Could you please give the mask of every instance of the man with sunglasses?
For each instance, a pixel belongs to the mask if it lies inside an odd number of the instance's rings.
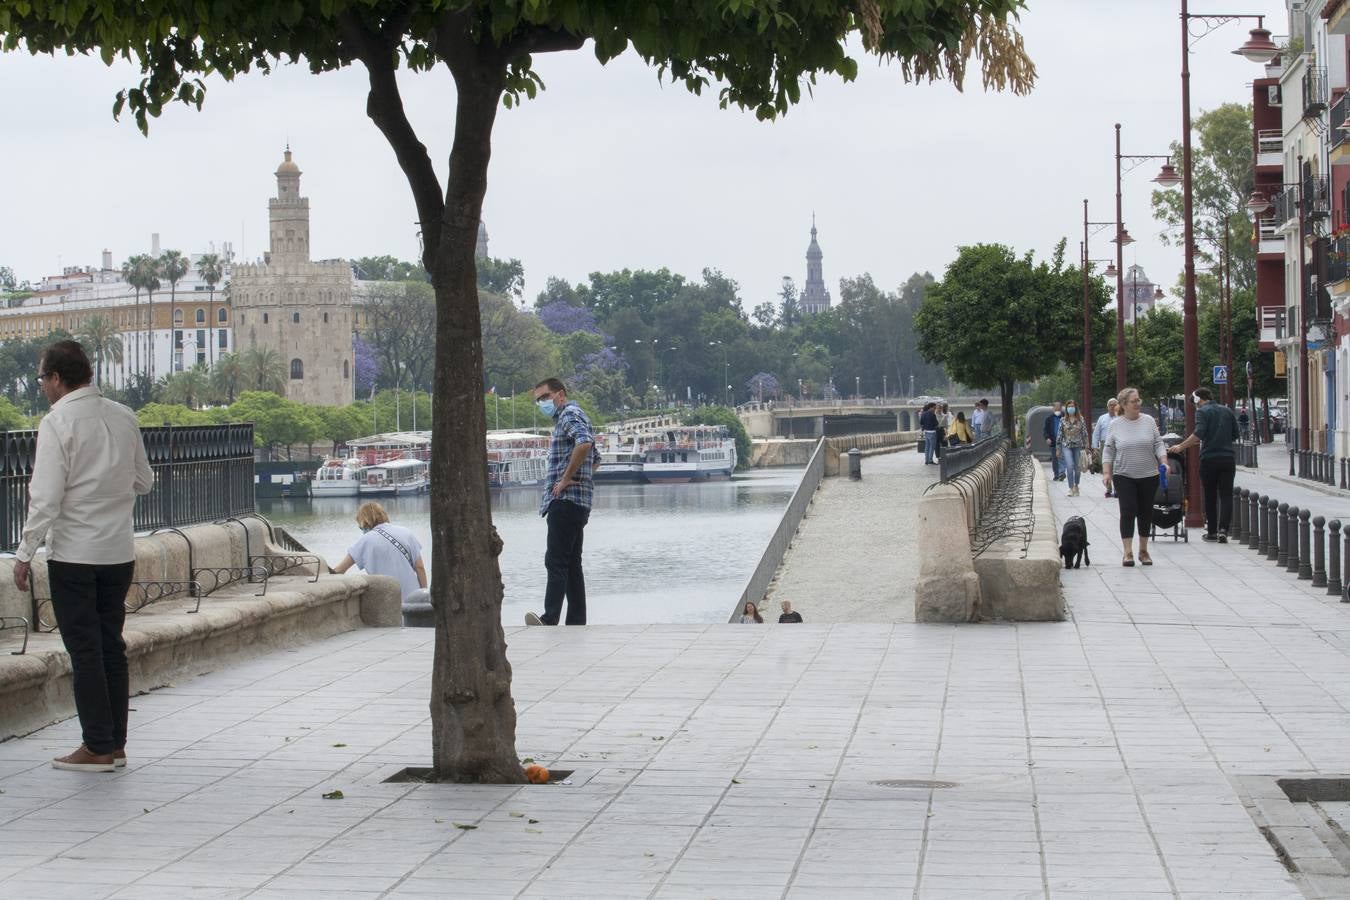
[[[548,533],[545,563],[548,574],[543,615],[528,612],[525,617],[528,625],[558,625],[565,596],[567,602],[566,625],[586,625],[585,585],[582,564],[583,533],[591,510],[593,491],[593,473],[600,463],[590,420],[577,404],[568,400],[565,385],[558,378],[548,378],[536,385],[533,394],[540,411],[555,422],[550,448],[547,474],[539,511],[547,519]]]
[[[105,398],[91,382],[93,369],[80,343],[65,339],[43,349],[36,379],[52,408],[39,425],[34,466],[30,480],[28,513],[13,569],[14,584],[21,592],[30,589],[31,561],[45,536],[47,545],[47,564],[53,611],[71,661],[74,695],[84,741],[76,751],[52,761],[53,768],[74,771],[108,772],[125,765],[129,693],[128,666],[122,632],[125,616],[125,600],[135,567],[133,508],[137,496],[149,493],[154,481],[135,414],[126,407]]]

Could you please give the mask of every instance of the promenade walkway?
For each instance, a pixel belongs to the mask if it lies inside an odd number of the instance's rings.
[[[780,601],[787,599],[811,623],[854,622],[913,622],[915,588],[918,576],[917,500],[937,476],[937,467],[924,465],[923,456],[911,449],[864,458],[862,481],[836,477],[824,479],[768,592],[763,608],[766,621],[777,622]]]
[[[0,896],[30,898],[372,898],[381,897],[794,898],[1281,898],[1350,896],[1350,883],[1301,810],[1282,800],[1274,777],[1344,774],[1350,769],[1350,609],[1234,545],[1157,543],[1154,568],[1120,568],[1113,506],[1089,479],[1080,499],[1052,486],[1055,515],[1088,518],[1095,565],[1063,574],[1071,621],[1012,625],[821,624],[521,628],[508,633],[519,717],[519,753],[575,771],[570,784],[520,787],[388,784],[383,779],[404,766],[428,764],[431,634],[421,630],[365,630],[270,655],[134,699],[130,767],[114,776],[53,772],[47,761],[79,740],[73,720],[0,745]],[[1296,877],[1283,866],[1257,825],[1265,823],[1305,869]]]

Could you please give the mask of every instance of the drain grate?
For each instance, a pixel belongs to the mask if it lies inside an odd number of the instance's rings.
[[[891,779],[868,782],[876,786],[891,788],[943,789],[958,787],[957,783],[933,780],[911,779]]]

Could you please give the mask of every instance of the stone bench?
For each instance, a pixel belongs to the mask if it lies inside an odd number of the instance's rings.
[[[249,657],[362,627],[395,627],[401,623],[400,589],[397,580],[382,576],[323,574],[310,570],[270,577],[265,595],[257,596],[259,585],[240,580],[211,593],[199,604],[196,598],[158,600],[127,616],[125,628],[132,693],[145,691]],[[14,655],[22,644],[22,633],[10,629],[0,633],[0,740],[30,732],[74,713],[70,661],[56,632],[30,633],[26,653]],[[194,567],[244,567],[244,530],[249,530],[248,549],[253,555],[287,555],[292,551],[271,545],[268,525],[253,518],[242,523],[201,526],[137,538],[135,580],[143,582],[188,582],[188,539],[191,543]],[[30,597],[13,587],[13,559],[0,560],[0,616],[33,619]],[[40,554],[33,568],[36,596],[48,596],[45,564]]]

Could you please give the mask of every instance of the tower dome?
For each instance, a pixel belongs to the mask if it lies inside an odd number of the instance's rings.
[[[277,169],[275,174],[280,175],[300,175],[301,171],[298,166],[292,159],[292,152],[288,145],[284,152],[284,159]]]

